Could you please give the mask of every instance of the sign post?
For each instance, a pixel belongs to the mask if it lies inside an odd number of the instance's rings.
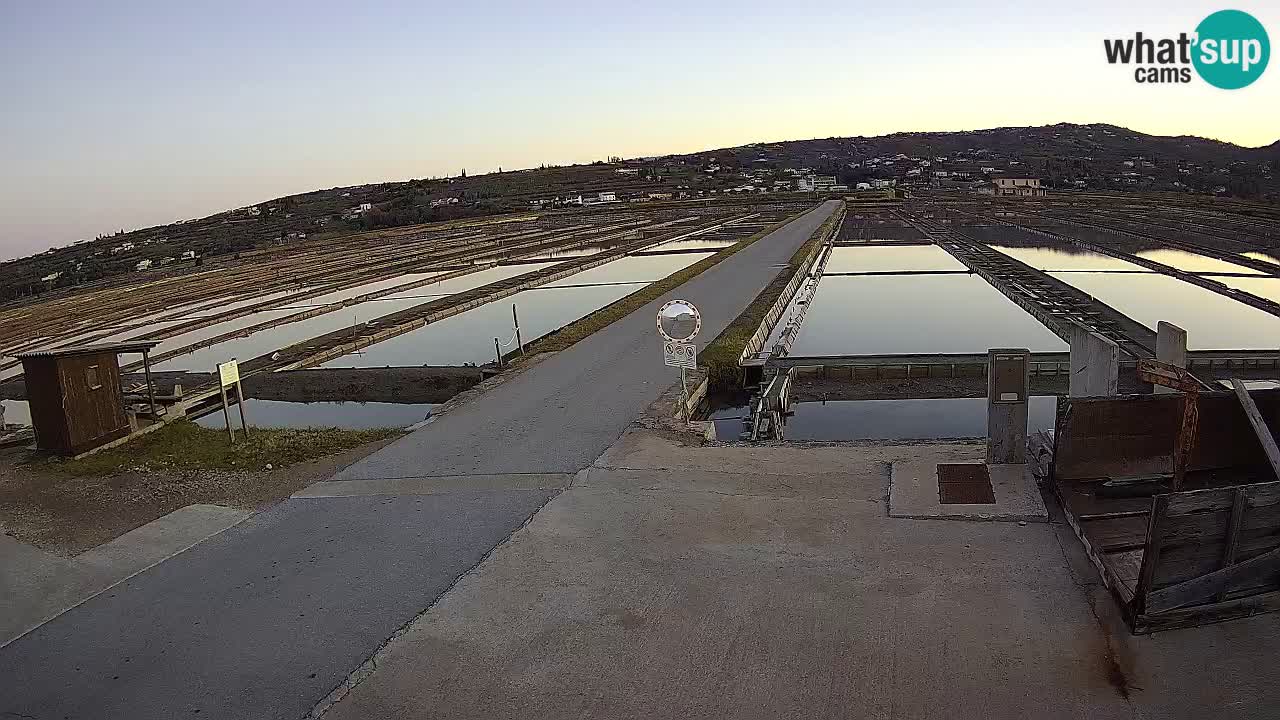
[[[696,345],[691,342],[701,330],[701,319],[699,311],[692,303],[682,300],[673,300],[664,304],[657,313],[657,328],[664,341],[663,347],[664,365],[680,368],[681,387],[680,414],[683,421],[688,422],[688,402],[689,394],[686,378],[686,369],[696,369]]]
[[[226,425],[231,443],[235,443],[235,433],[231,423],[228,396],[228,388],[234,387],[236,395],[242,427],[246,437],[250,437],[244,407],[244,397],[240,380],[237,361],[234,359],[217,365],[220,384],[220,391]]]

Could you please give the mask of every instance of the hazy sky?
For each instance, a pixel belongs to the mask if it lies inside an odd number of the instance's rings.
[[[952,2],[878,3],[705,2],[585,3],[513,2],[172,2],[0,0],[0,260],[94,235],[196,217],[277,196],[332,186],[508,168],[697,150],[758,141],[1073,122],[1108,122],[1155,134],[1195,134],[1253,146],[1270,144],[1280,135],[1280,66],[1243,91],[1219,91],[1205,84],[1144,86],[1133,83],[1132,70],[1105,64],[1102,38],[1190,32],[1205,15],[1228,6],[1181,2],[976,3],[962,9]],[[1245,3],[1231,6],[1251,12],[1280,40],[1280,6]]]

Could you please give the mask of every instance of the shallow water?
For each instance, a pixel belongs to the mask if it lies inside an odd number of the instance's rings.
[[[898,276],[835,276],[822,278],[792,350],[792,355],[847,355],[921,353],[983,353],[995,347],[1027,348],[1033,351],[1064,351],[1068,346],[1053,333],[979,277],[968,275],[906,275]]]
[[[256,399],[247,399],[244,406],[250,427],[301,429],[311,427],[336,427],[344,429],[363,429],[389,427],[406,427],[426,419],[437,405],[430,404],[406,404],[375,402],[294,402]],[[209,428],[222,429],[226,427],[224,414],[220,410],[196,420],[197,424]],[[231,422],[237,430],[240,426],[239,410],[234,405],[231,409]]]
[[[905,246],[833,247],[825,269],[825,273],[892,272],[921,271],[968,271],[965,266],[940,247],[931,245],[903,245]]]
[[[211,371],[218,363],[234,358],[243,361],[322,335],[356,325],[448,295],[472,289],[531,271],[541,266],[527,264],[497,267],[389,295],[385,297],[353,305],[314,317],[255,332],[247,336],[235,338],[157,363],[157,368],[167,370]],[[302,312],[302,307],[284,311],[263,311],[290,313]],[[259,313],[254,316],[260,322],[270,317]],[[213,337],[220,333],[213,333],[204,337]],[[172,346],[180,347],[191,341]]]
[[[786,420],[785,439],[799,441],[837,441],[870,439],[891,440],[985,437],[987,433],[987,398],[947,398],[942,399],[868,400],[794,403],[792,407],[794,414]],[[1029,432],[1054,428],[1056,410],[1056,396],[1032,396],[1029,401],[1028,418]]]
[[[1280,318],[1208,290],[1162,274],[1120,275],[1097,273],[1049,273],[1059,279],[1093,296],[1153,330],[1161,319],[1175,324],[1188,332],[1188,349],[1222,350],[1227,349],[1280,349]],[[1230,279],[1234,282],[1253,278],[1216,278],[1225,282]]]
[[[991,244],[991,248],[1042,271],[1126,271],[1149,272],[1148,268],[1100,253],[1076,249],[1072,246],[1064,245],[1060,248],[1038,247],[1016,247]]]
[[[347,355],[327,362],[322,367],[333,368],[484,364],[495,360],[494,338],[499,337],[501,343],[507,344],[514,332],[512,305],[516,304],[521,326],[521,338],[526,344],[643,287],[647,283],[632,283],[574,287],[557,287],[547,286],[518,293],[362,349],[360,353]],[[503,346],[504,354],[516,348],[512,345]]]
[[[1140,257],[1165,264],[1185,272],[1202,273],[1239,273],[1263,275],[1260,271],[1242,265],[1238,265],[1215,258],[1177,249],[1142,250],[1136,254]]]

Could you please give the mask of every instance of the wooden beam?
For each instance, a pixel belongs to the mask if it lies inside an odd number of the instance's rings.
[[[1221,570],[1234,565],[1238,546],[1240,531],[1243,525],[1244,516],[1246,511],[1246,495],[1244,487],[1236,488],[1229,518],[1225,547],[1222,559]],[[1215,601],[1220,602],[1225,599],[1225,592],[1220,592],[1215,596]]]
[[[1207,600],[1215,595],[1224,591],[1231,585],[1263,578],[1271,574],[1280,573],[1280,548],[1276,548],[1248,560],[1187,581],[1151,592],[1146,596],[1145,609],[1149,614],[1173,609],[1202,600]]]
[[[1142,381],[1185,392],[1198,392],[1203,389],[1214,389],[1202,382],[1186,369],[1172,364],[1157,360],[1142,358],[1137,361],[1136,371],[1138,378]]]
[[[1145,611],[1145,599],[1154,579],[1156,568],[1159,562],[1163,528],[1163,520],[1168,512],[1169,495],[1159,495],[1153,498],[1150,518],[1148,524],[1143,556],[1139,575],[1134,591],[1134,601],[1138,615]]]
[[[1280,447],[1278,447],[1269,427],[1256,406],[1247,388],[1239,378],[1233,378],[1232,383],[1241,405],[1257,437],[1261,444],[1276,477],[1280,479]]]

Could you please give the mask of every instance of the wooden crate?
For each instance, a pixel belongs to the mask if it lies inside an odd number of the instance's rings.
[[[1182,401],[1177,395],[1063,399],[1060,403],[1051,474],[1053,487],[1070,524],[1105,583],[1122,606],[1126,620],[1136,634],[1221,621],[1280,609],[1280,486],[1236,398],[1228,392],[1201,395],[1201,434],[1183,492],[1160,491],[1149,497],[1108,497],[1101,491],[1106,480],[1146,476],[1157,480],[1170,474]],[[1272,417],[1280,407],[1280,390],[1253,393],[1259,408]]]

